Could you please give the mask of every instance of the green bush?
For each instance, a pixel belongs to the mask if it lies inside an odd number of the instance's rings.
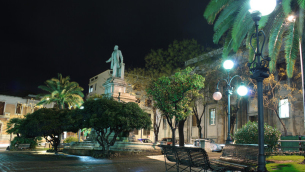
[[[251,122],[249,121],[248,123],[244,125],[234,133],[234,139],[236,144],[258,144],[258,123],[256,122]],[[277,144],[278,139],[279,140],[281,133],[275,128],[266,124],[264,124],[264,143],[270,146],[272,150]]]
[[[18,149],[14,146],[17,144],[17,145],[22,144],[30,144],[30,149],[32,149],[36,148],[37,144],[38,146],[38,141],[42,140],[41,139],[41,137],[31,138],[19,137],[15,137],[11,142],[10,150],[11,148],[11,150],[15,150]]]
[[[72,137],[68,137],[62,142],[65,143],[78,142],[78,138],[76,137],[74,137],[70,136]]]

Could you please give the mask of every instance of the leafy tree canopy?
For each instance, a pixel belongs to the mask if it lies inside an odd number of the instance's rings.
[[[33,138],[38,136],[42,136],[53,145],[56,151],[57,151],[57,147],[60,141],[59,138],[60,134],[64,131],[68,131],[77,132],[78,128],[72,126],[75,122],[75,120],[71,118],[71,115],[70,110],[65,109],[47,108],[43,108],[36,111],[31,114],[27,114],[26,117],[19,128],[20,133],[21,132],[22,136],[29,138]]]
[[[85,118],[85,122],[83,126],[87,128],[94,128],[98,136],[97,140],[103,148],[103,150],[107,152],[110,146],[113,146],[119,133],[134,130],[132,129],[149,128],[151,125],[151,121],[149,116],[135,103],[131,102],[127,103],[120,102],[104,97],[99,99],[93,100],[89,100],[84,103],[84,109],[79,111]],[[113,137],[110,137],[113,132]]]
[[[150,96],[151,96],[155,102],[155,106],[162,111],[164,115],[168,115],[171,120],[174,116],[178,121],[186,118],[190,113],[189,106],[188,108],[190,97],[186,95],[192,90],[198,90],[204,87],[204,78],[200,75],[195,74],[192,70],[193,69],[189,67],[185,69],[176,73],[172,76],[168,77],[163,76],[152,83],[147,91]]]

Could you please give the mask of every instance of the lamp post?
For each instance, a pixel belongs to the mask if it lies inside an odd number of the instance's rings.
[[[263,97],[262,84],[264,79],[269,77],[269,71],[268,67],[270,59],[270,57],[262,57],[262,53],[265,41],[265,35],[263,31],[258,31],[258,23],[262,16],[270,14],[274,9],[276,5],[276,0],[250,0],[251,9],[249,10],[251,14],[252,18],[255,23],[256,32],[252,35],[250,40],[250,44],[252,48],[255,53],[255,58],[252,62],[248,63],[248,67],[249,67],[252,74],[249,78],[255,79],[257,82],[258,93],[257,91],[258,99],[257,97],[258,103],[258,143],[259,147],[258,164],[258,171],[266,171],[265,166],[264,143],[264,127],[263,104]],[[252,44],[252,38],[256,38],[256,50]],[[262,46],[260,48],[259,41],[259,36],[263,36]]]
[[[227,137],[226,144],[230,144],[232,142],[230,134],[230,100],[230,96],[233,92],[233,87],[231,86],[231,82],[234,78],[239,77],[240,79],[242,78],[238,75],[236,75],[231,78],[229,74],[230,69],[232,69],[234,65],[234,63],[230,60],[226,60],[223,65],[227,72],[227,78],[218,81],[216,91],[213,95],[214,100],[220,100],[222,97],[222,95],[220,91],[219,90],[219,85],[220,81],[224,80],[226,83],[227,88],[226,93],[228,97],[228,104],[227,108],[228,112],[228,132]],[[246,95],[248,91],[247,89],[248,88],[244,86],[243,81],[237,91],[240,96],[242,96]]]

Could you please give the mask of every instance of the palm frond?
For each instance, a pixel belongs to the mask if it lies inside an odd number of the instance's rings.
[[[240,30],[235,36],[237,37],[232,36],[234,41],[233,48],[234,51],[236,52],[240,46],[242,41],[243,41],[247,34],[251,29],[253,27],[254,23],[252,20],[250,13],[247,13],[245,17],[244,22],[241,24],[244,26],[241,26]]]
[[[299,50],[299,38],[298,33],[296,29],[297,25],[296,26],[295,22],[291,22],[287,31],[288,33],[287,37],[285,41],[285,57],[287,65],[287,74],[288,78],[292,78],[293,74],[294,64],[298,54]]]
[[[229,16],[222,24],[222,28],[221,26],[218,30],[216,30],[213,36],[213,41],[215,44],[219,44],[218,43],[220,39],[223,35],[233,24],[234,18],[233,16]]]
[[[259,24],[258,28],[261,29],[265,27],[269,19],[269,16],[271,15],[265,15],[267,16],[262,16],[258,24]]]
[[[228,19],[227,18],[231,16],[232,18],[232,14],[234,17],[234,13],[238,12],[239,6],[243,3],[240,3],[244,1],[235,1],[229,4],[228,5],[220,14],[216,21],[214,25],[214,31],[218,30],[220,28],[218,27],[223,27],[223,24],[221,23],[228,23],[224,21]]]
[[[255,27],[254,24],[247,34],[246,43],[246,48],[250,49],[249,50],[249,57],[248,55],[249,62],[252,62],[254,59],[254,55],[255,53],[250,44],[251,37],[252,35],[255,31]],[[252,39],[252,44],[255,45],[256,45],[256,39]]]
[[[227,58],[229,53],[231,52],[232,48],[233,41],[232,36],[231,32],[230,34],[229,32],[228,35],[226,37],[224,46],[222,56],[223,59],[226,59]]]
[[[287,75],[290,79],[293,75],[293,72],[295,64],[295,60],[292,59],[289,59],[288,63],[287,61],[286,69]]]
[[[305,15],[304,16],[305,10],[301,8],[299,9],[298,24],[298,32],[299,36],[302,36],[304,31],[304,27]],[[305,4],[305,1],[304,2]]]
[[[277,60],[279,51],[282,44],[282,39],[284,31],[284,28],[283,23],[285,19],[284,14],[280,12],[275,16],[275,18],[270,32],[268,50],[269,50],[269,54],[271,58],[271,63],[269,63],[270,71],[273,72],[274,72],[276,61]]]
[[[249,3],[248,1],[244,1],[234,21],[234,23],[232,29],[233,46],[233,50],[236,51],[239,47],[241,42],[244,38],[246,35],[248,31],[252,26],[253,24],[253,20],[252,22],[251,17],[249,11]]]
[[[283,25],[281,25],[281,27],[277,34],[277,38],[276,39],[273,45],[273,48],[271,52],[269,50],[269,54],[271,59],[271,63],[269,63],[269,68],[271,73],[275,72],[276,64],[276,60],[277,62],[278,57],[282,44],[284,33],[285,29]],[[272,34],[276,34],[277,33],[270,33]],[[269,43],[270,45],[270,42]]]
[[[297,1],[299,6],[299,7],[303,9],[304,11],[305,9],[305,1],[303,0],[299,0]]]
[[[291,0],[286,0],[282,1],[282,6],[284,13],[286,17],[290,14],[291,14],[292,11],[291,6]]]
[[[208,23],[212,24],[214,21],[217,15],[228,3],[232,2],[232,0],[211,0],[209,4],[207,6],[203,16],[205,17],[208,22]]]

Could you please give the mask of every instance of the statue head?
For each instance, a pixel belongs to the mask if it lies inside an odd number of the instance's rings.
[[[118,45],[115,45],[114,48],[114,50],[118,50]]]

